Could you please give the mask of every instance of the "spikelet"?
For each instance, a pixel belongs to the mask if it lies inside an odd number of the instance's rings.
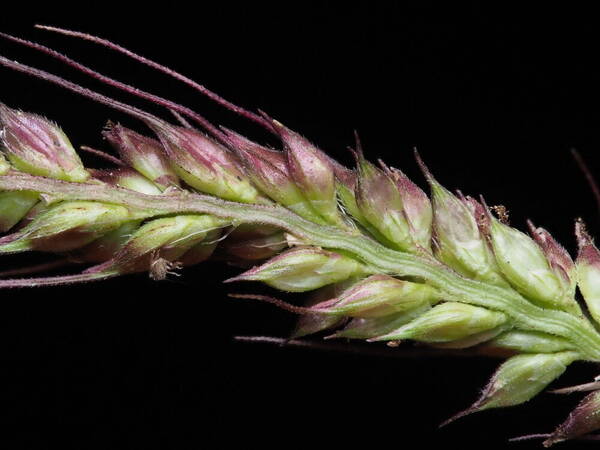
[[[531,237],[493,216],[484,201],[453,193],[441,185],[417,155],[431,192],[430,197],[399,169],[367,161],[357,138],[355,169],[344,168],[307,139],[264,114],[256,114],[238,107],[178,74],[174,74],[220,104],[261,125],[280,140],[280,149],[268,148],[230,130],[218,128],[190,109],[111,79],[41,45],[1,35],[48,54],[101,81],[175,111],[203,128],[201,132],[186,122],[176,125],[37,69],[0,57],[1,65],[47,80],[132,116],[153,130],[152,137],[111,123],[102,134],[118,153],[117,167],[99,170],[85,167],[63,130],[45,118],[0,104],[1,149],[0,160],[0,253],[46,251],[85,265],[77,274],[48,277],[0,280],[0,288],[69,284],[146,271],[155,280],[165,279],[182,267],[206,262],[217,249],[218,257],[249,268],[227,282],[258,281],[287,292],[313,291],[304,306],[294,306],[271,297],[246,295],[271,302],[300,315],[295,337],[326,332],[328,337],[390,342],[406,340],[443,348],[479,347],[481,351],[509,350],[513,355],[502,363],[475,404],[450,420],[482,410],[517,405],[532,399],[576,361],[600,362],[600,253],[580,222],[576,230],[580,251],[575,262],[545,229],[529,224]],[[600,398],[597,390],[586,397],[564,423],[546,437],[545,446],[600,430]],[[120,47],[92,36],[67,32],[121,51]],[[173,75],[172,71],[152,62],[152,66]],[[583,298],[581,305],[576,298],[577,286]]]

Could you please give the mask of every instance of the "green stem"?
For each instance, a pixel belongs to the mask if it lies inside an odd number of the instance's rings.
[[[546,309],[534,305],[514,290],[503,288],[464,278],[428,256],[419,256],[389,249],[366,236],[329,226],[315,224],[302,218],[282,207],[243,204],[225,201],[213,197],[182,191],[175,191],[164,195],[150,196],[125,189],[97,183],[70,183],[13,172],[0,176],[0,190],[29,190],[51,195],[53,199],[99,201],[127,206],[138,216],[152,216],[179,213],[205,213],[228,219],[234,222],[267,224],[279,227],[317,246],[349,252],[368,265],[378,271],[395,275],[421,278],[442,291],[446,299],[472,304],[503,312],[512,318],[514,326],[522,329],[539,331],[563,337],[572,343],[583,359],[600,362],[600,335],[586,319],[562,311]]]

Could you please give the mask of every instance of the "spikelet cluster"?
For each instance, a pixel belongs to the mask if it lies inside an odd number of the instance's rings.
[[[493,351],[501,349],[512,355],[498,368],[476,402],[454,418],[482,410],[517,405],[535,397],[577,360],[600,361],[600,253],[580,221],[575,228],[580,250],[575,262],[549,232],[530,223],[528,235],[508,225],[504,214],[493,215],[483,199],[452,192],[441,185],[416,155],[429,186],[429,196],[399,169],[367,161],[357,138],[354,150],[356,168],[344,168],[307,139],[265,114],[250,116],[280,139],[280,149],[265,147],[231,130],[213,127],[196,114],[160,98],[154,100],[196,120],[207,131],[200,131],[185,122],[175,125],[98,94],[85,93],[63,80],[3,58],[1,64],[50,80],[135,116],[151,130],[146,135],[111,122],[102,134],[118,156],[107,156],[114,166],[109,169],[86,168],[63,130],[43,117],[0,104],[1,149],[0,164],[0,254],[34,251],[56,254],[59,261],[85,267],[72,275],[0,280],[0,287],[29,287],[91,281],[144,271],[159,281],[182,267],[196,265],[213,257],[228,260],[249,269],[227,282],[259,281],[284,292],[311,292],[303,306],[291,305],[270,297],[249,296],[278,304],[300,315],[295,337],[321,333],[328,337],[390,342],[409,340],[441,348],[461,349],[477,346]],[[545,445],[586,435],[600,428],[600,392],[596,383],[575,390],[592,390],[563,424],[546,436]],[[100,201],[93,191],[115,194]]]

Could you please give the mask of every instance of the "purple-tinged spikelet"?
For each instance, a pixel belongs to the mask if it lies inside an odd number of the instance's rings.
[[[576,261],[576,274],[578,287],[584,299],[590,313],[597,321],[600,320],[600,252],[587,232],[583,223],[579,220],[576,224],[576,232],[579,248],[579,252]]]
[[[190,186],[203,192],[209,193],[224,199],[246,203],[254,203],[260,200],[260,195],[242,171],[237,160],[229,150],[209,137],[197,131],[182,127],[161,124],[160,126],[151,125],[158,136],[169,159],[177,175]]]
[[[297,133],[289,129],[277,121],[273,120],[273,126],[283,143],[285,148],[287,171],[290,177],[296,184],[307,199],[311,207],[328,223],[336,225],[343,223],[337,205],[335,181],[335,173],[328,157],[319,149]]]
[[[16,169],[38,175],[69,181],[80,182],[88,179],[89,175],[67,137],[60,128],[40,116],[12,109],[0,103],[0,125],[2,129],[1,139],[5,154],[11,163]]]
[[[575,410],[570,414],[566,421],[561,424],[544,442],[544,447],[549,447],[559,442],[584,436],[599,429],[600,427],[600,391],[594,391],[586,396],[579,404]]]
[[[155,184],[163,189],[173,186],[179,186],[178,178],[171,167],[166,157],[165,152],[160,142],[156,140],[142,135],[124,127],[118,124],[111,124],[103,131],[103,135],[107,141],[111,143],[125,163],[149,179]]]

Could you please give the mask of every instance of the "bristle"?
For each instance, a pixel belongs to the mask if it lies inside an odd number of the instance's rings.
[[[151,114],[139,109],[108,97],[47,72],[9,59],[0,55],[0,64],[14,70],[57,85],[61,87],[105,105],[141,120],[153,123],[162,123],[162,121]]]
[[[14,279],[0,279],[0,289],[21,288],[29,287],[29,288],[49,286],[56,286],[89,282],[93,281],[102,280],[113,277],[118,276],[118,273],[88,273],[84,274],[80,274],[50,277],[49,277]]]
[[[231,298],[255,300],[263,302],[272,304],[280,308],[293,313],[302,315],[303,314],[314,314],[319,313],[314,311],[309,308],[300,307],[270,296],[261,295],[245,294],[234,294],[232,293],[227,295]],[[231,281],[235,281],[235,279],[230,279],[225,282]]]
[[[106,76],[54,50],[40,44],[22,39],[5,33],[0,32],[0,36],[6,39],[36,50],[46,54],[87,75],[102,82],[107,85],[114,87],[130,94],[144,99],[166,108],[188,116],[197,122],[214,136],[220,139],[224,137],[220,130],[199,114],[188,108],[171,101]]]
[[[49,262],[21,268],[2,271],[0,273],[0,278],[4,278],[24,275],[28,275],[45,272],[64,267],[71,264],[76,264],[67,258],[68,259],[61,259]]]
[[[171,109],[168,110],[182,126],[186,128],[193,129],[194,127],[179,113],[175,110]]]
[[[93,154],[99,157],[116,165],[122,167],[126,165],[121,160],[116,157],[109,154],[100,150],[87,146],[80,146],[81,150],[91,154]]]
[[[271,124],[260,116],[230,102],[203,86],[187,77],[167,67],[133,52],[108,40],[97,37],[89,34],[43,25],[35,25],[36,28],[86,40],[100,45],[125,55],[152,68],[168,75],[186,84],[212,100],[233,112],[241,116],[251,120],[271,131],[273,130]]]
[[[571,153],[577,164],[584,176],[593,194],[596,204],[598,214],[600,214],[600,188],[594,176],[591,172],[582,156],[580,154],[576,149],[572,148]]]

